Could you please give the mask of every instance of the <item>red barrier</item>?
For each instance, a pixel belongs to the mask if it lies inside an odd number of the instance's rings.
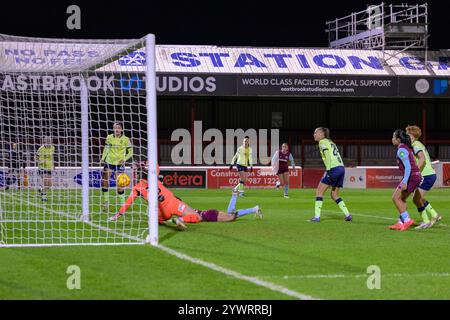
[[[366,188],[393,188],[397,187],[401,180],[402,180],[403,176],[398,168],[366,168],[366,179],[367,183]]]
[[[445,163],[442,165],[443,173],[443,186],[450,186],[450,165],[449,163]]]
[[[316,188],[318,185],[325,171],[325,169],[319,168],[307,168],[303,169],[303,188]]]
[[[210,189],[231,188],[235,186],[239,183],[239,177],[236,169],[230,170],[227,168],[208,168],[207,173],[207,178],[208,188]],[[273,188],[278,180],[278,177],[274,175],[269,175],[265,174],[267,171],[256,168],[254,168],[253,172],[249,173],[248,179],[245,188]],[[301,188],[302,184],[302,168],[297,168],[294,170],[290,170],[290,188]]]

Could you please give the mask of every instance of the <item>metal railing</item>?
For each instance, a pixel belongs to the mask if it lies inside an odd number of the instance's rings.
[[[366,10],[352,13],[344,17],[331,20],[326,22],[329,43],[329,47],[336,48],[359,48],[370,49],[379,48],[388,49],[389,44],[396,45],[394,44],[410,45],[414,48],[425,48],[426,44],[425,42],[428,31],[428,3],[417,5],[399,4],[382,4],[368,6]],[[400,24],[421,25],[425,27],[423,35],[408,34],[407,30],[404,33],[405,39],[410,37],[410,40],[397,41],[388,38],[392,34],[387,27]]]

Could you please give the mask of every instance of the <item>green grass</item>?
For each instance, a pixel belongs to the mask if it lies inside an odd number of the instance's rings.
[[[338,208],[329,198],[325,198],[321,223],[306,223],[313,214],[314,190],[291,190],[289,199],[282,198],[279,190],[248,190],[246,198],[239,198],[237,208],[244,208],[260,204],[265,215],[263,220],[256,220],[250,215],[231,223],[203,223],[190,225],[187,232],[177,232],[172,228],[163,226],[159,228],[161,244],[184,254],[254,277],[264,280],[313,297],[324,299],[450,299],[450,250],[449,246],[450,226],[450,190],[440,189],[432,190],[427,198],[443,216],[443,222],[429,230],[390,231],[386,227],[396,221],[397,213],[390,199],[392,190],[344,190],[341,194],[354,217],[353,223],[344,222]],[[223,274],[178,258],[146,245],[107,246],[12,248],[0,248],[0,299],[292,299],[292,297]],[[176,194],[193,207],[226,209],[230,194],[230,190],[174,190]],[[101,225],[141,237],[146,230],[144,207],[137,204],[125,219],[116,225],[105,222],[106,214],[101,214],[98,207],[93,207],[93,221]],[[62,240],[67,234],[80,241],[80,231],[85,236],[95,236],[94,228],[83,224],[53,223],[53,227],[77,226],[77,230],[59,232]],[[66,288],[67,275],[66,270],[69,265],[78,265],[81,269],[81,290],[70,290]],[[372,264],[381,268],[381,290],[367,289],[367,268]],[[33,206],[20,209],[2,193],[2,208],[4,213],[14,208],[19,212],[28,210],[58,219],[57,215]],[[4,222],[4,237],[12,237],[11,226]],[[419,221],[417,213],[410,201],[410,211],[415,219]],[[98,236],[106,237],[108,232],[96,230]],[[58,234],[47,229],[41,236]],[[115,235],[109,235],[109,240],[120,238]]]

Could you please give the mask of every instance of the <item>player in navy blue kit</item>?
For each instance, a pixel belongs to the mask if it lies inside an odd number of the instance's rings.
[[[349,222],[353,220],[352,216],[349,212],[344,201],[339,195],[339,191],[343,186],[345,175],[345,170],[343,162],[336,145],[330,138],[330,129],[323,127],[317,127],[314,132],[314,139],[318,144],[319,150],[326,169],[325,173],[316,190],[315,213],[314,217],[309,220],[312,222],[320,222],[321,210],[323,202],[323,196],[326,190],[331,187],[331,197],[336,203],[345,216],[345,221]]]

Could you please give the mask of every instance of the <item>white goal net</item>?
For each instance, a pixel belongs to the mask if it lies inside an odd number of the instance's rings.
[[[88,40],[42,39],[0,35],[0,246],[91,245],[144,243],[149,238],[154,245],[157,241],[156,169],[156,105],[154,43],[153,34],[138,40]],[[132,187],[140,178],[133,169],[134,163],[144,163],[150,161],[150,188],[149,205],[138,198],[120,219],[110,220],[126,201]],[[117,177],[123,172],[131,178],[131,184],[123,189],[117,185]]]

